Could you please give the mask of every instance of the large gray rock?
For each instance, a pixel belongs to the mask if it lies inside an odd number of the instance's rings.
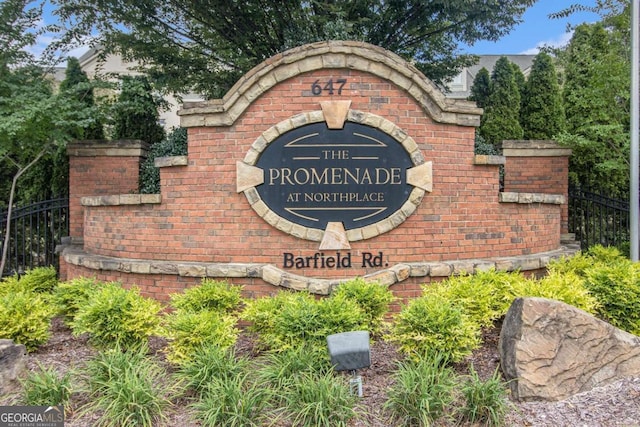
[[[626,377],[640,375],[640,338],[616,328],[574,307],[558,301],[539,298],[517,298],[509,309],[502,326],[499,348],[503,372],[510,385],[512,396],[518,400],[528,401],[535,400],[556,401]]]
[[[25,358],[26,350],[24,345],[20,344],[15,344],[11,339],[0,339],[0,394],[8,390],[8,388],[12,381],[15,381],[19,375],[25,368]]]

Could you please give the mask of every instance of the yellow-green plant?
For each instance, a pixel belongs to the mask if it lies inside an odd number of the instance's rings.
[[[167,359],[173,363],[182,364],[192,361],[197,352],[204,346],[215,346],[225,349],[233,345],[238,337],[239,331],[236,327],[236,318],[213,311],[204,310],[199,312],[177,311],[167,317],[166,333],[169,340],[167,355]]]
[[[45,343],[49,339],[50,333],[49,328],[51,319],[55,312],[55,309],[44,295],[30,291],[20,290],[20,291],[7,293],[0,296],[0,338],[12,339],[14,342],[25,345],[27,351],[33,351],[40,345]]]
[[[387,314],[390,304],[394,299],[393,293],[386,287],[376,282],[368,282],[361,278],[356,278],[341,284],[332,294],[332,298],[345,298],[354,301],[360,308],[365,319],[366,326],[364,327],[372,334],[376,334],[381,332],[385,315]]]
[[[200,285],[185,289],[182,293],[174,294],[171,295],[171,304],[176,310],[183,311],[190,311],[195,312],[205,310],[217,311],[223,313],[231,313],[237,309],[241,301],[241,286],[233,285],[223,281],[217,281],[210,279],[204,278]]]
[[[126,289],[117,283],[106,283],[90,295],[85,305],[80,307],[71,325],[74,336],[89,332],[89,339],[96,346],[102,348],[111,348],[115,346],[126,348],[138,346],[145,343],[149,337],[160,333],[160,315],[161,305],[157,301],[141,296],[137,288]]]
[[[434,352],[440,353],[449,360],[456,362],[467,356],[480,345],[480,326],[469,317],[461,306],[437,293],[428,293],[413,300],[399,313],[391,330],[390,340],[398,342],[400,351],[418,358]]]
[[[37,267],[26,272],[21,276],[15,275],[6,277],[0,281],[0,295],[8,293],[24,291],[45,294],[52,292],[58,284],[57,273],[54,266],[49,267]]]
[[[92,292],[102,286],[102,283],[93,278],[79,277],[66,282],[59,283],[52,296],[53,303],[56,305],[59,315],[63,316],[67,324],[71,324],[80,308],[86,305]]]

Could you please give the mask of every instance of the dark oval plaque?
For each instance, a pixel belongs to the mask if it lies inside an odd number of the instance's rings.
[[[408,199],[413,187],[407,183],[407,170],[413,166],[410,155],[399,142],[389,135],[376,128],[347,121],[342,129],[328,129],[325,123],[321,122],[296,128],[278,137],[265,147],[255,164],[264,174],[264,183],[255,187],[262,200],[277,215],[292,222],[306,227],[324,230],[329,222],[341,222],[346,230],[359,228],[379,222],[399,210]]]

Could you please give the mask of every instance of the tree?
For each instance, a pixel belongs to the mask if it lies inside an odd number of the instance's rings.
[[[64,34],[62,44],[98,33],[97,39],[107,52],[120,52],[127,58],[142,61],[154,80],[173,92],[195,91],[211,97],[220,97],[248,70],[270,57],[289,48],[315,41],[338,39],[362,40],[385,48],[413,61],[419,69],[436,82],[443,82],[453,77],[463,67],[473,63],[476,57],[459,54],[458,43],[472,44],[479,40],[496,40],[508,33],[535,0],[472,2],[464,0],[438,1],[410,1],[358,0],[338,2],[327,0],[285,0],[268,2],[263,0],[189,2],[172,0],[53,0],[58,7],[57,14],[73,27]]]
[[[526,85],[526,79],[522,71],[518,65],[511,61],[511,65],[513,69],[515,83],[516,83],[521,100],[522,101],[523,96]]]
[[[74,57],[69,57],[67,63],[67,67],[65,73],[65,78],[60,85],[60,91],[65,92],[70,96],[74,97],[80,102],[84,103],[89,108],[94,107],[94,87],[90,82],[85,71],[82,70],[79,60]],[[103,126],[100,120],[97,117],[88,127],[79,129],[74,134],[75,139],[104,139],[105,137]]]
[[[522,139],[523,132],[519,122],[520,98],[519,91],[514,76],[513,68],[510,61],[504,55],[496,63],[493,70],[491,78],[491,93],[488,100],[479,130],[480,134],[487,142],[497,146],[504,140],[517,139]]]
[[[49,153],[54,151],[69,139],[72,129],[88,124],[88,111],[75,100],[62,94],[54,94],[48,71],[24,50],[34,43],[42,11],[41,7],[29,8],[30,1],[20,0],[5,0],[0,6],[0,160],[3,164],[3,170],[13,171],[9,193],[7,217],[7,225],[0,264],[0,275],[4,269],[8,248],[12,209],[18,180],[44,157]]]
[[[142,140],[152,145],[161,141],[164,137],[164,130],[159,123],[158,103],[154,99],[151,92],[151,87],[147,79],[143,76],[123,76],[121,84],[121,92],[117,102],[114,106],[115,111],[114,116],[114,139],[137,139]]]
[[[520,113],[521,123],[525,139],[551,139],[564,130],[564,111],[561,93],[554,64],[551,55],[541,51],[534,59],[531,72],[525,86]]]
[[[488,101],[491,91],[491,78],[488,70],[483,66],[476,75],[473,82],[472,86],[470,90],[471,94],[469,100],[475,101],[478,107],[483,108],[487,105]]]

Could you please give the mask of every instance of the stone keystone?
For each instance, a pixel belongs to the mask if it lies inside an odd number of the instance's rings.
[[[640,337],[630,334],[594,317],[583,311],[562,302],[540,298],[518,298],[512,304],[504,320],[500,336],[499,348],[503,372],[510,385],[512,395],[516,400],[529,401],[537,400],[550,401],[563,400],[573,395],[627,377],[640,375]]]

